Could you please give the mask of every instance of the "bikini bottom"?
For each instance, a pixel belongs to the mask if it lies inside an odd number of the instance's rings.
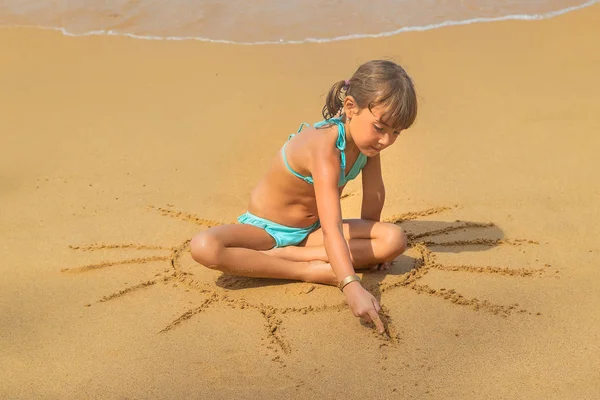
[[[283,247],[296,245],[303,241],[309,234],[320,227],[320,222],[318,221],[310,226],[303,228],[290,227],[273,222],[269,220],[258,217],[248,212],[238,217],[238,222],[258,227],[264,230],[273,237],[276,243],[276,247]]]

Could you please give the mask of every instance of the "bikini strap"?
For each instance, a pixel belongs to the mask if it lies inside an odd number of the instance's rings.
[[[343,178],[345,176],[346,162],[345,150],[346,146],[346,135],[344,123],[342,122],[341,118],[334,118],[330,120],[336,124],[338,128],[338,137],[336,142],[336,146],[340,151],[340,159],[341,157],[340,164]]]
[[[301,132],[304,127],[310,127],[309,123],[303,122],[300,126],[296,133],[291,134],[288,136],[288,140],[289,140],[295,136],[297,134]]]
[[[295,171],[289,164],[286,157],[285,148],[288,142],[286,142],[282,147],[281,151],[283,160],[285,165],[290,172],[297,177],[301,179],[310,184],[314,184],[312,177],[306,176],[304,176]]]
[[[335,124],[338,129],[338,137],[336,141],[336,147],[340,152],[340,166],[341,172],[338,184],[339,186],[343,186],[347,181],[345,172],[346,166],[346,157],[345,153],[346,143],[346,135],[344,123],[341,118],[338,117],[319,122],[315,124],[315,128],[318,128],[327,124]],[[287,160],[285,150],[286,142],[281,149],[282,157],[285,165],[292,174],[310,184],[315,184],[311,176],[304,176],[292,169]],[[296,134],[289,134],[288,141],[303,129],[305,126],[310,127],[308,123],[303,122],[300,126]]]
[[[338,137],[336,141],[336,147],[340,152],[340,166],[341,172],[340,176],[339,185],[345,184],[346,180],[346,176],[345,172],[346,166],[346,157],[345,153],[346,143],[346,136],[345,127],[341,117],[335,117],[330,119],[319,122],[314,125],[315,129],[328,124],[335,124],[338,129]]]

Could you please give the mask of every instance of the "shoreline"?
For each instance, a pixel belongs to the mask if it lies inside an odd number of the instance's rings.
[[[350,40],[373,39],[391,37],[408,32],[420,32],[449,27],[486,23],[513,21],[537,21],[554,18],[598,4],[598,0],[590,0],[582,4],[540,14],[512,14],[495,17],[474,17],[463,20],[451,20],[430,24],[409,26],[390,31],[372,34],[366,33],[359,33],[337,36],[330,38],[307,38],[300,40],[270,40],[254,42],[240,42],[224,39],[213,39],[205,37],[183,36],[161,36],[143,35],[127,32],[117,32],[113,30],[95,29],[82,33],[71,33],[64,27],[52,27],[32,25],[0,25],[0,29],[35,29],[57,31],[61,32],[64,36],[80,37],[95,36],[114,36],[145,40],[187,41],[192,40],[208,43],[251,46],[256,45],[287,45],[294,44],[327,43]]]

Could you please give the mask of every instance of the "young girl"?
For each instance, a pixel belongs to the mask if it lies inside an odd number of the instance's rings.
[[[298,280],[338,285],[346,297],[350,308],[355,316],[374,322],[380,334],[385,330],[378,314],[380,307],[375,297],[362,287],[354,269],[388,269],[389,263],[406,250],[407,237],[400,226],[379,221],[385,197],[385,191],[381,173],[380,152],[394,143],[401,131],[411,126],[417,115],[417,100],[412,81],[402,67],[390,61],[375,60],[362,64],[350,79],[336,82],[329,92],[323,110],[325,120],[305,129],[303,124],[297,134],[290,136],[262,179],[251,193],[248,212],[238,218],[239,224],[219,226],[205,230],[193,238],[190,245],[192,257],[202,265],[235,275]],[[342,219],[340,196],[346,183],[362,172],[363,193],[361,219]]]

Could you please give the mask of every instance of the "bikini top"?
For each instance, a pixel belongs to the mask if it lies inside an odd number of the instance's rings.
[[[340,150],[340,164],[341,172],[337,187],[341,187],[351,180],[355,179],[367,163],[367,156],[360,152],[350,171],[345,176],[346,162],[345,150],[346,146],[346,136],[344,124],[340,118],[331,118],[331,119],[319,122],[314,125],[315,129],[330,124],[336,124],[338,128],[338,137],[336,143],[336,148]],[[314,184],[313,177],[301,175],[290,167],[285,152],[286,141],[281,150],[283,160],[288,170],[293,174],[299,178],[310,184]],[[302,123],[297,133],[300,133],[304,126],[310,126],[306,123]],[[292,134],[288,137],[288,141],[296,135],[297,134]]]

